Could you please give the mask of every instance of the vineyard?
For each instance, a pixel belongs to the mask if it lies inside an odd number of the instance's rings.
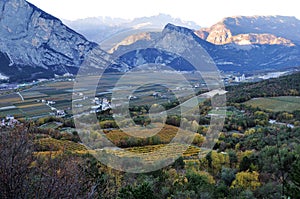
[[[67,151],[74,152],[81,151],[85,151],[87,150],[85,146],[81,144],[66,140],[59,140],[51,138],[41,138],[43,139],[39,139],[35,142],[37,149],[37,151]]]
[[[169,144],[162,144],[148,145],[136,147],[120,148],[104,148],[105,152],[109,154],[114,155],[118,157],[135,157],[142,158],[143,160],[152,162],[153,161],[168,157],[169,158],[178,158],[178,156],[182,156],[185,159],[197,159],[198,155],[201,150],[199,147],[186,145],[175,143],[171,143]],[[40,136],[40,138],[35,140],[36,152],[41,153],[39,152],[45,153],[69,151],[69,152],[81,154],[85,153],[89,153],[93,154],[95,153],[99,154],[99,149],[93,150],[88,150],[84,145],[67,140],[60,140],[48,137],[46,136]],[[171,140],[171,137],[165,136],[166,140]],[[49,123],[49,125],[55,125],[55,123]]]

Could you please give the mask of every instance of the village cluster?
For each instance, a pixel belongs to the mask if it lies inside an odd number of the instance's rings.
[[[13,127],[20,122],[14,118],[15,117],[11,115],[7,115],[6,117],[1,119],[1,123],[0,126],[3,127]]]

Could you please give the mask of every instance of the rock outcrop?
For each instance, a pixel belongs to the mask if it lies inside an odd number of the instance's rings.
[[[2,0],[0,3],[0,50],[9,60],[9,66],[5,67],[0,67],[0,73],[9,76],[13,76],[17,73],[29,73],[28,67],[31,67],[30,73],[34,74],[49,71],[49,76],[56,74],[62,74],[72,72],[78,68],[90,50],[94,48],[97,44],[90,42],[81,35],[72,30],[66,26],[58,19],[50,15],[24,0]],[[11,74],[11,70],[15,70],[15,74]]]

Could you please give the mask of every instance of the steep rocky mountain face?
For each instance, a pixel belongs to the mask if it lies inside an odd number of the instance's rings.
[[[24,0],[0,0],[0,56],[1,62],[0,73],[4,76],[10,77],[11,81],[53,77],[54,74],[61,75],[67,73],[75,73],[85,57],[97,44],[90,42],[81,35],[72,30],[66,26],[58,19],[44,12],[38,8]]]
[[[279,70],[296,67],[299,68],[300,64],[300,47],[287,39],[278,40],[276,36],[267,34],[259,34],[254,33],[248,34],[240,34],[235,37],[235,42],[228,42],[222,45],[209,42],[201,38],[192,30],[170,24],[168,24],[159,37],[143,37],[139,40],[134,40],[134,42],[125,42],[119,44],[115,49],[115,53],[119,54],[123,51],[127,53],[126,49],[136,49],[121,56],[121,60],[129,66],[134,67],[139,65],[151,63],[167,65],[177,70],[186,71],[194,70],[193,66],[184,59],[172,53],[153,48],[141,48],[150,43],[161,43],[163,38],[170,37],[174,39],[169,44],[171,49],[174,43],[181,43],[184,38],[174,38],[175,32],[180,32],[191,38],[206,50],[220,70],[247,73],[251,73],[259,71],[270,71]],[[244,40],[250,40],[247,44]],[[142,34],[150,36],[152,34]]]
[[[266,44],[275,45],[273,44],[292,46],[296,44],[300,44],[300,20],[294,17],[280,16],[254,16],[250,17],[244,16],[240,16],[236,17],[229,17],[225,18],[221,21],[214,25],[209,28],[203,28],[195,32],[199,37],[205,40],[218,45],[222,45],[230,43],[234,43],[242,45],[253,44]]]
[[[91,18],[81,19],[73,21],[65,20],[64,21],[68,26],[80,33],[86,36],[90,41],[94,41],[98,43],[102,42],[104,40],[114,34],[130,29],[134,29],[148,27],[153,27],[162,29],[166,24],[171,23],[176,25],[183,26],[196,30],[200,29],[200,26],[193,22],[189,21],[183,21],[177,18],[174,18],[169,15],[164,14],[160,14],[155,16],[138,18],[132,20],[128,20],[119,18],[101,17],[97,17]]]
[[[192,55],[194,47],[194,42],[202,46],[205,46],[212,49],[214,45],[201,39],[194,34],[192,30],[184,27],[178,26],[171,24],[167,24],[160,34],[159,32],[143,33],[138,34],[133,38],[141,38],[132,42],[125,43],[131,40],[131,35],[123,40],[126,42],[122,42],[116,45],[113,49],[114,49],[113,54],[120,55],[120,61],[125,64],[130,68],[138,67],[146,64],[154,70],[159,70],[163,66],[168,66],[178,71],[192,71],[196,69],[185,59],[181,56],[178,56],[180,51],[190,50],[189,54]]]
[[[0,80],[9,78],[12,82],[51,77],[68,73],[75,74],[82,63],[88,63],[92,69],[110,64],[111,68],[107,71],[126,71],[131,68],[151,63],[169,66],[176,70],[183,71],[194,71],[193,65],[175,52],[181,49],[189,49],[189,42],[195,43],[205,49],[220,70],[248,73],[255,71],[278,70],[300,66],[300,50],[299,46],[300,36],[299,19],[288,17],[241,17],[227,18],[210,28],[202,29],[198,31],[170,24],[166,25],[162,32],[149,33],[141,32],[127,37],[115,45],[110,52],[118,58],[112,62],[106,62],[108,54],[95,43],[89,41],[84,37],[66,26],[58,19],[46,13],[24,0],[1,0],[0,8]],[[142,27],[146,18],[134,21],[134,26]],[[158,46],[165,46],[168,50],[163,50]],[[124,24],[123,20],[114,23]],[[190,55],[196,54],[191,50]]]
[[[240,35],[233,36],[230,38],[228,43],[234,43],[240,45],[262,44],[271,45],[278,45],[295,46],[295,44],[290,40],[270,34],[260,34],[251,33],[247,34],[238,34]]]

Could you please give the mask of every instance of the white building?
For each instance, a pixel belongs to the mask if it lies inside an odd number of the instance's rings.
[[[131,95],[129,96],[128,97],[129,100],[137,99],[137,97],[132,95]]]
[[[243,82],[247,79],[246,78],[244,74],[243,75],[239,77],[240,76],[236,76],[234,79],[235,82]]]
[[[111,103],[106,99],[108,98],[103,98],[102,101],[102,106],[101,107],[102,111],[104,111],[112,108],[111,105]]]
[[[6,116],[6,120],[14,120],[14,116],[8,115]]]
[[[47,101],[48,106],[49,105],[52,105],[56,103],[53,101]]]
[[[63,110],[56,110],[56,116],[61,116],[61,117],[65,116],[65,111]]]

